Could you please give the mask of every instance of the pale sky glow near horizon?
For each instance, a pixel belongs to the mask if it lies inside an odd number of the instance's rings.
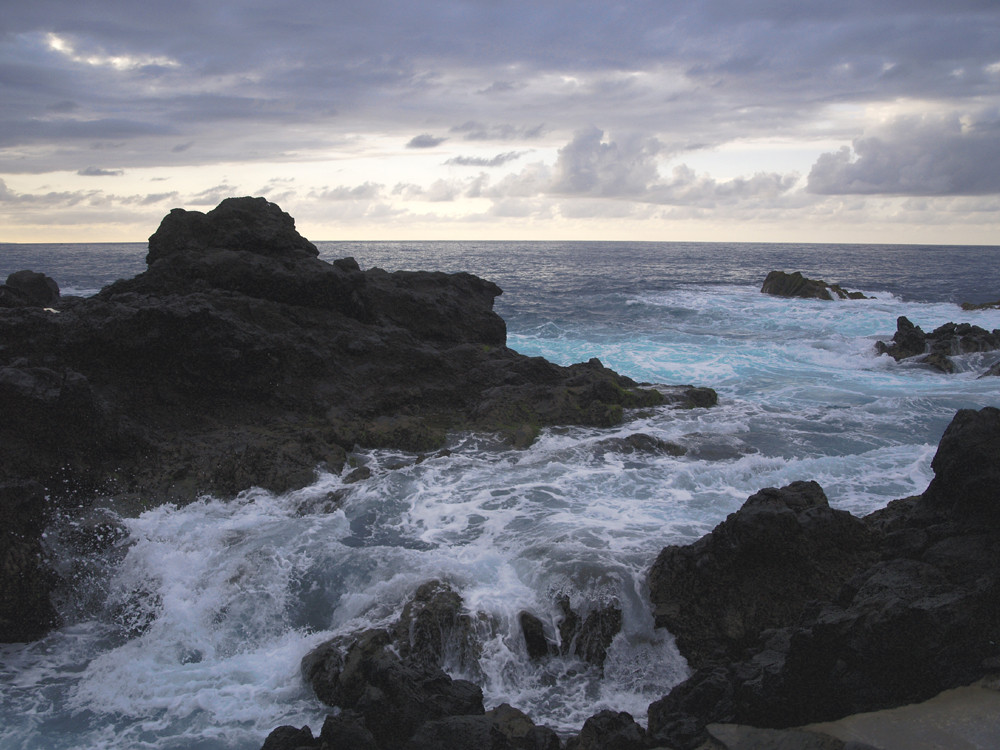
[[[808,0],[448,1],[186,0],[156,5],[115,0],[36,0],[3,8],[0,26],[0,242],[145,241],[172,207],[208,211],[227,196],[262,195],[293,215],[300,233],[313,240],[668,240],[957,244],[1000,245],[1000,4],[993,0],[846,0],[836,3]]]

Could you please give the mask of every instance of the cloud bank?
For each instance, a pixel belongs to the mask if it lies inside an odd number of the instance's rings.
[[[517,225],[495,218],[536,218],[532,231],[588,233],[586,218],[608,236],[654,235],[683,220],[685,231],[773,232],[781,240],[817,224],[849,234],[912,225],[915,238],[934,226],[960,226],[970,241],[1000,234],[987,209],[1000,194],[995,165],[1000,148],[1000,6],[991,0],[915,0],[747,3],[730,0],[608,2],[444,0],[408,5],[388,0],[357,2],[230,0],[157,6],[101,1],[38,0],[10,5],[0,19],[0,177],[0,225],[19,237],[50,225],[53,207],[71,207],[82,228],[125,227],[145,234],[166,200],[195,207],[233,190],[237,195],[268,187],[294,211],[332,232],[407,232],[509,231]]]

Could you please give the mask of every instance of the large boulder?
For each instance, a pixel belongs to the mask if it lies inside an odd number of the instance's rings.
[[[207,253],[220,250],[243,251],[274,258],[299,259],[319,256],[317,248],[297,232],[293,218],[274,204],[261,197],[253,198],[226,198],[214,209],[206,213],[175,208],[163,219],[158,229],[149,239],[147,264],[151,266],[159,260],[182,254]]]
[[[43,487],[36,482],[0,483],[0,642],[35,640],[49,630],[57,622],[57,615],[50,601],[50,591],[57,579],[55,574],[46,561],[40,538],[41,533],[48,521],[49,512]]]
[[[364,720],[364,725],[380,746],[398,747],[407,741],[425,722],[452,716],[480,715],[484,713],[481,689],[466,680],[454,680],[442,671],[411,660],[403,660],[390,648],[391,638],[386,631],[367,631],[344,648],[337,641],[323,644],[305,656],[301,666],[303,678],[313,689],[319,699],[329,705],[357,712]]]
[[[0,307],[22,307],[27,306],[47,308],[58,304],[60,297],[60,290],[56,281],[44,274],[30,270],[20,270],[9,275],[4,285],[0,287]]]
[[[874,559],[874,538],[863,522],[846,512],[831,509],[822,488],[816,482],[796,482],[782,489],[767,488],[748,498],[742,508],[693,545],[664,547],[651,567],[648,578],[656,625],[670,630],[692,666],[699,667],[734,658],[758,639],[763,630],[794,623],[813,598],[832,598],[863,564]]]

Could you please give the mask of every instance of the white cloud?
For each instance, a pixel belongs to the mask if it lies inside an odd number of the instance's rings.
[[[1000,171],[995,167],[1000,161],[1000,118],[994,113],[972,118],[955,115],[896,118],[880,128],[872,135],[856,139],[852,148],[845,146],[835,152],[824,153],[817,160],[808,177],[808,189],[815,194],[854,194],[945,195],[980,195],[1000,193]]]
[[[595,127],[578,132],[571,142],[559,151],[551,192],[612,197],[643,195],[658,176],[657,155],[662,151],[662,144],[653,137],[631,136],[621,141],[604,141],[604,132]]]

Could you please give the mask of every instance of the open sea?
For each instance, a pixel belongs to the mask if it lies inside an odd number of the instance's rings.
[[[421,582],[446,579],[484,623],[478,663],[449,670],[482,686],[488,708],[507,702],[562,733],[576,732],[587,717],[604,708],[628,711],[644,725],[647,706],[688,675],[670,634],[653,628],[644,576],[662,546],[697,540],[760,489],[815,478],[834,506],[862,515],[926,488],[937,441],[957,409],[1000,405],[1000,377],[978,378],[1000,353],[960,356],[958,373],[949,376],[873,353],[874,341],[890,339],[902,314],[927,331],[951,320],[1000,329],[1000,310],[962,312],[959,303],[1000,300],[1000,247],[701,243],[317,242],[325,260],[353,255],[364,268],[468,271],[496,282],[504,291],[495,308],[507,322],[509,347],[565,365],[598,356],[604,364],[641,382],[711,386],[720,396],[713,409],[642,411],[615,429],[553,428],[523,452],[501,448],[488,435],[454,434],[449,455],[421,461],[400,451],[357,451],[355,458],[373,470],[369,480],[345,486],[342,476],[318,473],[312,486],[280,496],[250,488],[230,502],[208,497],[184,507],[163,506],[124,521],[130,534],[112,552],[77,561],[63,572],[75,578],[58,599],[67,624],[37,643],[0,645],[0,750],[78,748],[173,750],[257,749],[278,724],[310,725],[317,734],[327,712],[299,677],[299,660],[310,648],[335,635],[391,623]],[[0,280],[23,267],[49,274],[67,294],[85,295],[144,270],[144,244],[0,245]],[[529,663],[518,626],[518,612],[529,609],[554,628],[557,596],[565,594],[583,615],[595,603],[618,602],[624,627],[611,646],[604,672],[568,657]],[[775,298],[758,292],[771,269],[795,271],[861,291],[875,299],[831,302]],[[683,457],[612,453],[600,441],[639,432],[685,446]],[[47,543],[57,552],[73,520],[68,518],[49,530]],[[149,626],[132,636],[120,626],[123,611]],[[345,493],[335,511],[314,510],[332,490]]]

